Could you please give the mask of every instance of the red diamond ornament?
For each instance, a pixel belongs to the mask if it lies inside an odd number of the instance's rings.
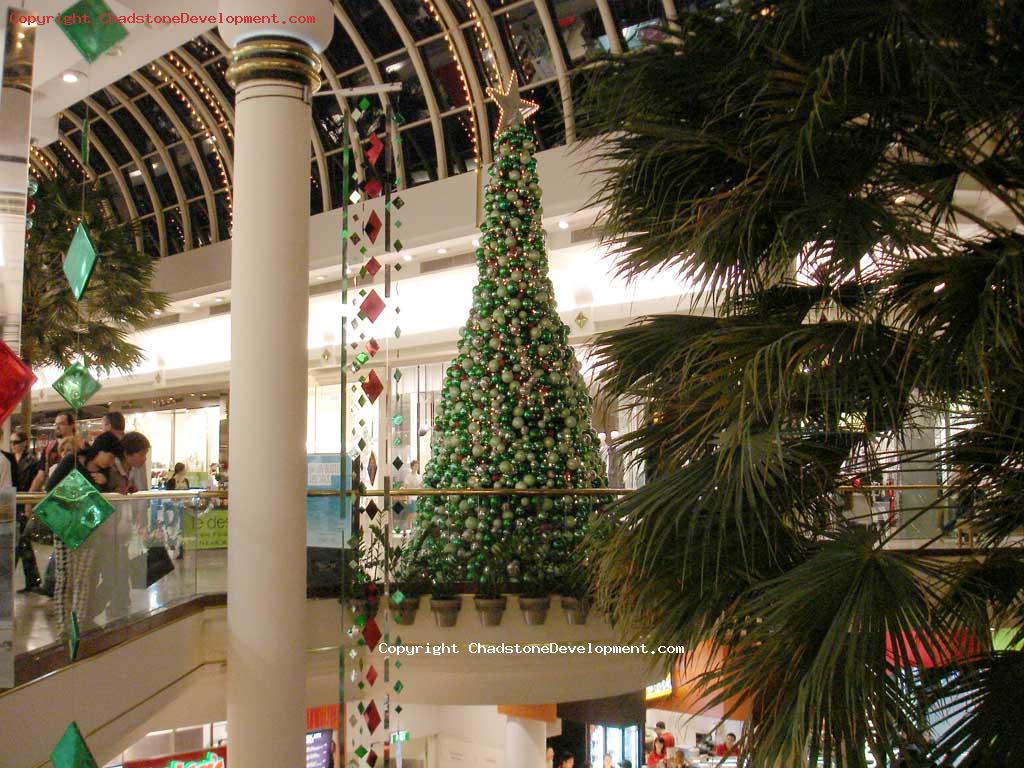
[[[381,264],[375,257],[371,257],[371,258],[364,266],[365,270],[372,276],[374,276],[378,273],[381,268]]]
[[[364,226],[364,231],[369,239],[371,244],[375,242],[382,228],[382,223],[376,211],[372,211]]]
[[[362,382],[361,387],[372,405],[383,391],[383,385],[375,370],[371,370],[366,379]]]
[[[367,764],[370,768],[374,768],[379,758],[379,757],[375,751],[371,749],[365,756],[365,760]]]
[[[6,343],[0,341],[0,422],[4,421],[22,401],[36,380],[36,376],[31,370],[10,348]]]
[[[384,302],[375,290],[371,290],[360,305],[360,311],[371,323],[376,321],[386,306]]]
[[[375,703],[372,699],[369,704],[365,709],[363,716],[370,734],[372,735],[381,722],[381,718]]]
[[[364,640],[372,652],[380,641],[382,636],[380,629],[374,618],[370,617],[362,629],[362,635]]]
[[[376,134],[372,134],[369,140],[369,147],[366,152],[366,159],[371,166],[375,165],[381,154],[384,149],[384,145],[380,140]]]
[[[371,665],[368,670],[366,674],[366,679],[371,686],[374,685],[378,675],[374,667]]]
[[[379,344],[376,340],[371,338],[367,344],[366,348],[368,353],[372,357],[376,355],[380,348]]]
[[[380,195],[382,188],[382,184],[377,179],[371,179],[365,183],[364,190],[368,199],[373,199]]]

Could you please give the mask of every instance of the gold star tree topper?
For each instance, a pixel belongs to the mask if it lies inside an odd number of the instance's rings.
[[[534,102],[522,99],[519,92],[519,85],[517,75],[513,72],[509,74],[508,83],[505,89],[489,87],[487,89],[488,95],[494,99],[499,109],[499,121],[495,136],[499,135],[508,128],[525,124],[525,119],[539,110],[539,105]]]

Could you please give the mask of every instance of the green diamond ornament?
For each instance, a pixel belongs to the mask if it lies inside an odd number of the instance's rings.
[[[87,230],[84,223],[79,223],[63,262],[63,270],[73,294],[76,300],[80,300],[85,291],[95,265],[97,256]]]
[[[393,687],[395,692],[399,694],[400,694],[404,687],[404,686],[401,681],[397,681]]]
[[[53,768],[97,768],[97,764],[84,740],[76,722],[72,721],[67,727],[64,733],[51,753],[50,758]]]
[[[68,640],[69,657],[72,662],[76,659],[79,647],[80,637],[80,632],[77,614],[75,611],[72,611],[70,617],[70,624]]]
[[[72,19],[72,23],[61,24],[60,28],[75,47],[90,64],[102,54],[127,37],[128,33],[124,26],[118,22],[117,16],[104,0],[81,0],[60,13],[62,19]]]
[[[73,409],[79,409],[101,388],[101,384],[97,381],[81,363],[76,363],[65,370],[61,377],[54,382],[53,387]]]
[[[41,519],[65,545],[74,550],[85,542],[92,533],[114,511],[112,506],[76,467],[34,508],[35,515]]]
[[[391,597],[392,601],[397,605],[400,605],[405,598],[404,593],[400,590],[396,590]]]
[[[369,752],[364,746],[360,746],[355,749],[355,754],[361,759]]]

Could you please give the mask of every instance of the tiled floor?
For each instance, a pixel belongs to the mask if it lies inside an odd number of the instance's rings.
[[[130,611],[115,616],[107,607],[94,618],[95,623],[101,626],[114,619],[132,615],[141,615],[162,607],[175,600],[197,594],[225,592],[227,584],[227,550],[186,551],[184,559],[174,561],[175,570],[147,589],[130,589]],[[53,599],[47,596],[31,593],[15,595],[14,618],[14,652],[18,654],[38,649],[59,640]],[[41,570],[45,568],[50,556],[50,546],[35,544],[35,553]],[[25,586],[20,562],[15,575],[15,590]]]

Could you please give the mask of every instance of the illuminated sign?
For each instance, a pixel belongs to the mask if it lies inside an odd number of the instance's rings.
[[[225,768],[225,763],[222,757],[213,752],[207,752],[204,758],[196,760],[183,761],[175,760],[170,761],[167,768]]]
[[[390,734],[390,742],[394,744],[395,743],[407,741],[410,739],[410,733],[407,731],[398,731]]]
[[[658,698],[672,694],[672,688],[671,675],[668,675],[664,680],[646,687],[645,692],[645,699],[651,699]]]

